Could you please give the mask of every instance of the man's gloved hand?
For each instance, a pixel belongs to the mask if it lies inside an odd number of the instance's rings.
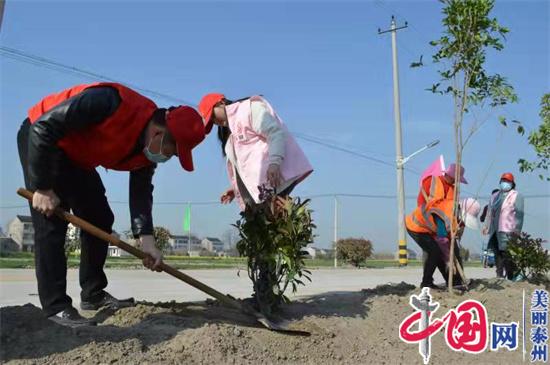
[[[33,195],[32,205],[34,209],[48,217],[52,216],[55,210],[60,203],[60,200],[53,190],[36,190]]]
[[[143,265],[153,271],[161,272],[162,270],[158,267],[162,262],[163,256],[160,250],[157,249],[155,245],[155,238],[151,235],[142,235],[140,238],[141,247],[142,251],[149,255],[143,259]]]

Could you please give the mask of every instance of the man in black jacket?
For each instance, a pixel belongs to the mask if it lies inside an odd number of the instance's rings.
[[[35,263],[40,301],[46,316],[57,323],[70,326],[91,325],[96,324],[80,316],[66,292],[66,261],[64,247],[67,223],[53,214],[56,207],[71,209],[76,215],[111,233],[114,216],[108,204],[100,177],[95,168],[99,166],[114,170],[130,171],[129,185],[131,224],[133,234],[149,257],[142,262],[147,267],[155,271],[162,261],[162,253],[155,247],[152,216],[153,189],[152,178],[157,165],[177,154],[184,170],[193,171],[191,150],[204,139],[204,127],[200,115],[191,107],[183,106],[161,110],[149,99],[122,85],[111,82],[76,86],[45,98],[29,110],[29,118],[25,119],[18,134],[18,146],[26,187],[34,192],[31,213],[35,231]],[[133,300],[119,301],[105,291],[107,279],[103,269],[109,244],[82,231],[80,265],[81,309],[96,309],[107,305],[118,307],[133,304]]]

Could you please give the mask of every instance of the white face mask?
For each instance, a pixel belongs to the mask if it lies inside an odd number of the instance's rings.
[[[169,160],[170,158],[162,153],[162,149],[164,137],[164,132],[161,138],[161,141],[159,153],[154,153],[150,151],[150,146],[152,142],[152,138],[148,146],[144,148],[143,152],[147,158],[148,159],[152,162],[157,163],[163,163]]]
[[[506,181],[502,181],[501,183],[500,181],[500,188],[502,191],[507,192],[511,190],[513,186],[512,183]]]

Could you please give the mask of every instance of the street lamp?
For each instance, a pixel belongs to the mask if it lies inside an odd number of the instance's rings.
[[[398,240],[399,266],[407,266],[408,262],[407,244],[406,240],[405,227],[405,217],[404,213],[405,207],[405,203],[404,182],[400,189],[398,186],[398,233],[399,235]],[[439,144],[440,140],[434,140],[408,156],[403,158],[398,158],[396,162],[398,171],[403,171],[403,166],[413,157],[422,152]]]
[[[439,144],[440,140],[434,140],[418,150],[406,157],[401,159],[401,161],[398,161],[398,165],[402,166],[408,162],[411,158],[422,152]]]

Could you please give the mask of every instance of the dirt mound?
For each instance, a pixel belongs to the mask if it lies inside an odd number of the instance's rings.
[[[320,364],[344,363],[407,364],[421,363],[417,345],[405,344],[398,339],[398,324],[413,310],[409,305],[409,296],[420,291],[409,284],[402,283],[381,286],[359,292],[335,292],[305,298],[286,307],[281,315],[291,321],[293,326],[311,332],[311,337],[293,336],[271,332],[257,326],[255,321],[234,310],[219,305],[215,302],[189,303],[139,303],[136,307],[122,309],[116,312],[104,311],[92,314],[101,324],[96,327],[69,329],[50,322],[44,318],[40,310],[31,305],[0,308],[0,360],[12,364],[37,364],[48,363],[79,364],[83,363],[118,364],[153,363],[157,364],[206,363],[240,364],[277,363],[297,363]],[[487,306],[490,321],[500,322],[521,321],[521,303],[523,289],[529,295],[537,287],[524,283],[512,283],[496,279],[474,281],[472,290],[462,295],[450,296],[446,293],[432,292],[433,300],[441,302],[437,317],[467,298],[477,299]],[[511,364],[522,362],[521,349],[514,352],[501,351],[495,352],[488,351],[476,356],[452,351],[445,345],[442,334],[433,337],[431,363],[483,364]]]

